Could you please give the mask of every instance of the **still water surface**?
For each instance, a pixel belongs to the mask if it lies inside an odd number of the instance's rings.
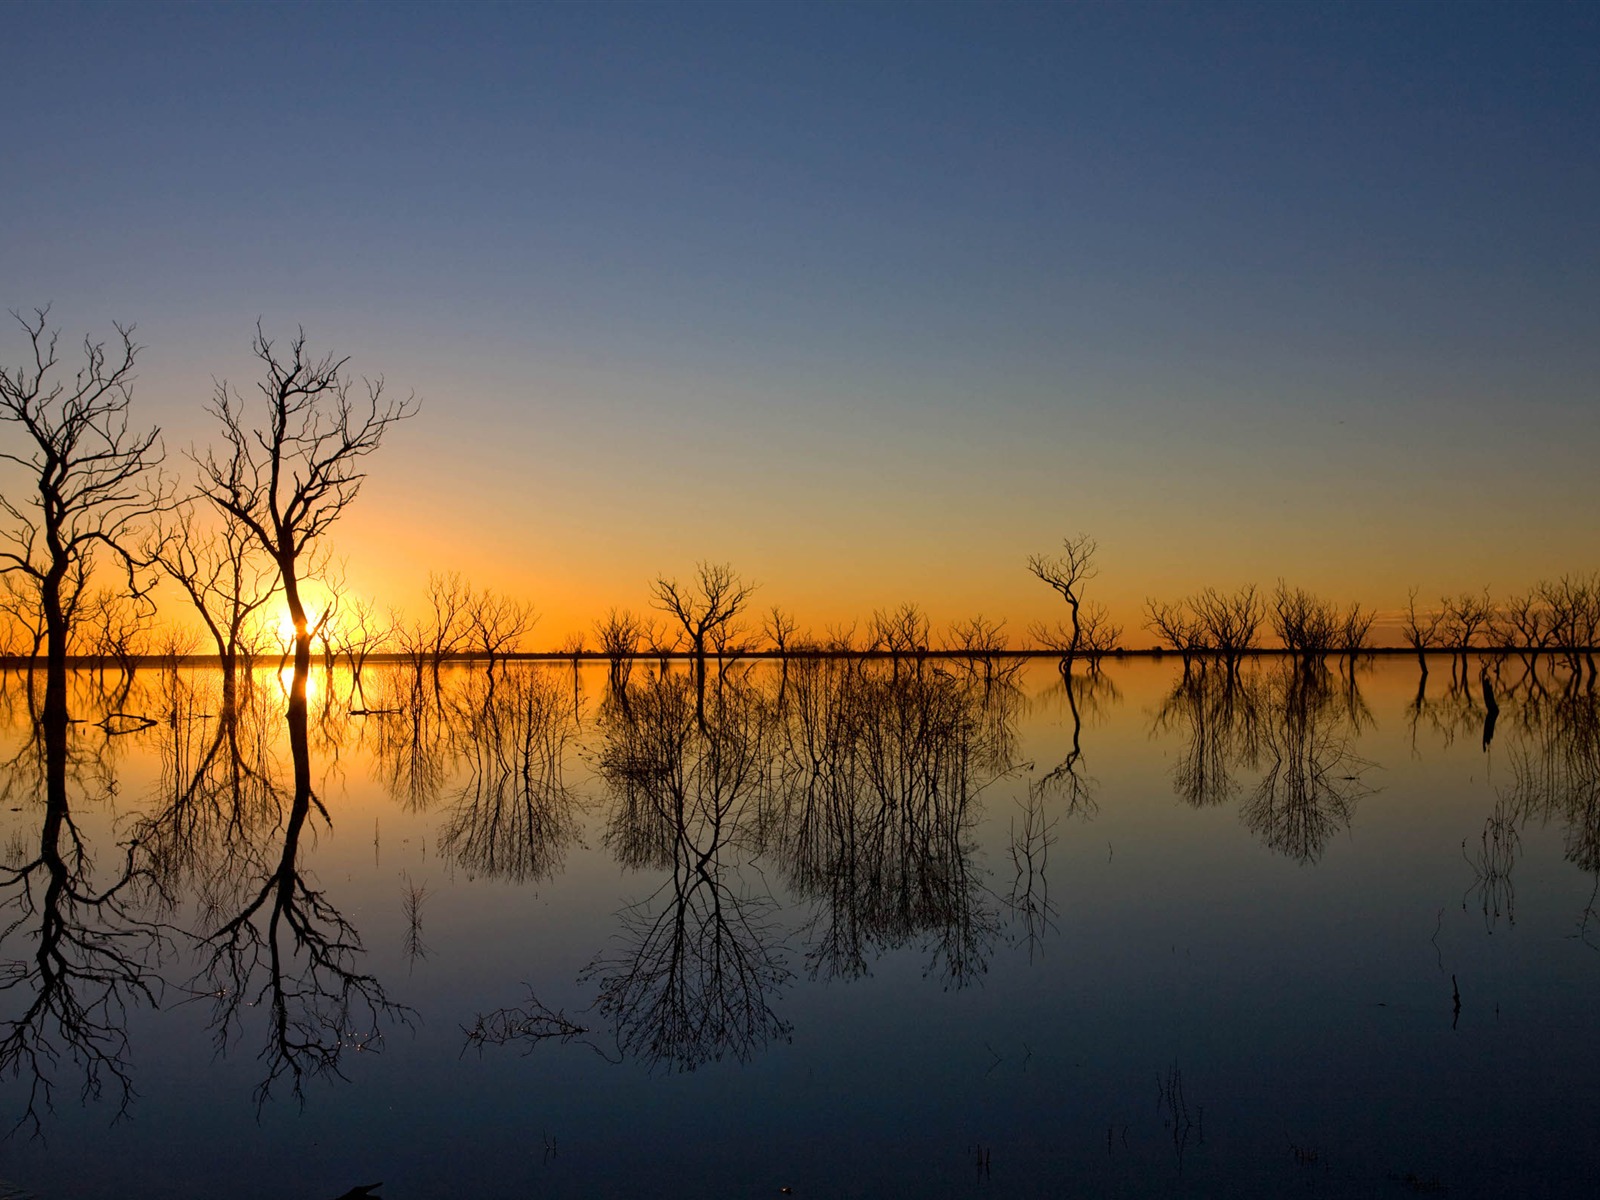
[[[310,700],[314,800],[295,805],[282,684],[265,670],[241,688],[229,721],[215,671],[141,672],[125,695],[114,678],[74,677],[68,820],[51,823],[23,680],[4,680],[4,1066],[0,1183],[42,1197],[331,1197],[383,1179],[382,1197],[661,1196],[1196,1196],[1573,1195],[1600,1171],[1600,1032],[1600,707],[1562,668],[1487,663],[1500,710],[1488,744],[1479,668],[1439,657],[1421,693],[1414,659],[1307,670],[1273,658],[1223,670],[1132,659],[1065,682],[1045,660],[741,663],[706,679],[638,663],[621,692],[605,666],[450,667],[436,682],[399,665],[314,675]]]

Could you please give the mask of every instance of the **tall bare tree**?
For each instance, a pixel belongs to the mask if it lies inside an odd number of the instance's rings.
[[[222,512],[241,522],[275,564],[294,629],[294,676],[296,687],[290,703],[291,733],[306,720],[304,684],[309,668],[313,633],[302,596],[302,575],[324,534],[356,498],[365,475],[364,459],[378,449],[389,427],[417,411],[413,396],[400,401],[386,395],[382,379],[365,381],[359,391],[345,372],[347,357],[311,357],[301,329],[283,353],[258,327],[252,347],[265,372],[258,386],[257,423],[252,425],[246,398],[222,381],[206,410],[221,423],[225,449],[198,457],[202,493]],[[296,754],[296,792],[310,790],[309,759]]]
[[[1070,634],[1062,651],[1063,666],[1069,671],[1082,646],[1081,609],[1084,585],[1098,573],[1093,561],[1097,550],[1097,542],[1085,532],[1063,539],[1063,553],[1052,556],[1036,554],[1029,557],[1028,570],[1061,595],[1068,605],[1070,612]]]
[[[132,326],[115,325],[119,343],[108,352],[105,344],[85,339],[82,365],[69,381],[57,355],[57,332],[47,330],[47,309],[26,317],[14,313],[29,342],[30,360],[13,370],[0,367],[0,421],[17,427],[19,446],[9,440],[0,457],[32,495],[25,501],[16,493],[0,496],[7,527],[0,531],[0,571],[27,575],[36,589],[42,617],[47,667],[44,718],[66,721],[66,663],[72,616],[86,586],[96,552],[104,549],[127,571],[129,592],[139,593],[136,528],[168,503],[159,480],[152,478],[164,455],[158,428],[135,432],[129,425],[134,365],[140,349],[132,339]]]

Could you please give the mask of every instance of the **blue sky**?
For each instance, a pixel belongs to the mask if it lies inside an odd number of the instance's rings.
[[[812,625],[915,598],[939,615],[1052,616],[1021,560],[1082,528],[1103,542],[1102,594],[1134,625],[1142,596],[1284,576],[1332,595],[1393,608],[1413,583],[1429,594],[1595,568],[1600,318],[1600,8],[1576,5],[50,5],[8,9],[11,177],[1,194],[5,305],[44,304],[71,336],[132,319],[147,346],[138,402],[177,447],[209,436],[199,408],[217,376],[248,385],[253,322],[352,354],[352,367],[424,396],[424,414],[394,435],[341,539],[353,582],[400,603],[433,565],[532,595],[551,614],[543,633],[582,622],[597,604],[643,604],[645,580],[705,558],[734,560]]]

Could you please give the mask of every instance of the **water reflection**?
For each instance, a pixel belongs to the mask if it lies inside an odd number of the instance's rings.
[[[212,997],[212,1026],[219,1051],[226,1051],[244,1036],[245,1022],[265,1021],[256,1058],[265,1072],[254,1093],[258,1108],[266,1103],[275,1088],[286,1082],[294,1098],[303,1100],[305,1083],[323,1077],[342,1077],[344,1055],[378,1048],[385,1023],[410,1023],[410,1009],[389,999],[378,977],[362,969],[363,947],[360,934],[301,865],[300,857],[313,813],[331,824],[329,814],[313,790],[308,718],[307,665],[299,654],[290,693],[287,720],[294,782],[280,826],[237,866],[241,874],[240,897],[200,939],[201,968],[194,989]]]
[[[1319,860],[1330,837],[1350,827],[1357,801],[1371,790],[1362,779],[1369,764],[1352,753],[1353,738],[1372,721],[1352,672],[1338,680],[1320,662],[1284,660],[1260,683],[1261,753],[1266,770],[1252,795],[1241,808],[1242,821],[1269,847],[1303,864]]]
[[[772,916],[777,903],[745,880],[735,856],[752,847],[751,833],[769,776],[772,710],[767,697],[747,683],[743,671],[708,688],[698,671],[693,682],[682,674],[661,676],[606,713],[599,767],[616,798],[606,838],[625,866],[668,870],[668,879],[650,898],[625,910],[616,943],[597,957],[584,974],[598,987],[597,1008],[612,1024],[622,1054],[685,1071],[728,1054],[743,1061],[774,1038],[787,1038],[791,1028],[774,1010],[775,995],[791,977]]]
[[[107,1092],[119,1115],[134,1096],[127,1025],[130,1007],[157,1004],[162,986],[156,967],[170,941],[168,928],[141,914],[142,890],[157,883],[142,866],[138,841],[116,847],[111,871],[95,872],[93,849],[79,822],[81,813],[109,801],[103,766],[109,747],[85,726],[71,724],[65,704],[47,708],[4,769],[9,806],[27,815],[6,846],[0,868],[0,941],[13,956],[1,960],[0,1076],[22,1080],[26,1094],[16,1126],[40,1135],[43,1116],[51,1110],[61,1072],[74,1070],[82,1098],[100,1100]],[[120,706],[127,698],[125,688],[112,701]]]
[[[1315,657],[1286,657],[1241,673],[1202,660],[1180,677],[1154,714],[1152,736],[1177,736],[1180,748],[1172,772],[1174,791],[1193,808],[1229,804],[1244,794],[1244,776],[1260,771],[1254,787],[1241,803],[1240,818],[1266,847],[1304,864],[1318,861],[1332,835],[1349,828],[1357,801],[1371,790],[1363,780],[1370,764],[1354,753],[1353,745],[1374,723],[1359,682],[1357,662],[1346,659],[1336,673]]]
[[[1252,675],[1248,680],[1212,660],[1202,660],[1187,667],[1155,714],[1152,735],[1179,737],[1180,747],[1173,771],[1174,791],[1194,808],[1225,804],[1240,794],[1237,772],[1258,767],[1263,739],[1262,694]]]
[[[873,956],[919,942],[928,958],[923,972],[950,987],[962,987],[983,973],[999,924],[992,897],[982,883],[973,856],[978,793],[997,776],[1012,736],[1005,714],[1016,712],[1013,689],[927,665],[876,670],[857,660],[812,659],[792,668],[784,740],[781,838],[774,847],[795,891],[813,907],[805,927],[808,971],[814,977],[853,977],[866,973]]]
[[[1519,735],[1509,754],[1512,783],[1504,795],[1525,820],[1560,821],[1565,829],[1565,857],[1585,872],[1600,873],[1600,695],[1570,686],[1555,694],[1529,695],[1515,716]]]
[[[831,658],[795,651],[782,663],[708,664],[702,712],[696,672],[594,669],[575,703],[569,664],[424,671],[369,665],[360,695],[347,673],[324,674],[298,733],[272,669],[242,674],[230,705],[210,672],[139,672],[138,680],[75,678],[71,710],[86,717],[52,743],[17,675],[0,699],[8,720],[0,881],[5,906],[2,1059],[24,1119],[37,1127],[55,1089],[127,1102],[149,1003],[199,993],[216,1047],[250,1053],[258,1105],[343,1075],[411,1016],[404,1000],[429,1013],[424,1039],[465,1029],[470,1045],[584,1041],[661,1073],[759,1059],[780,1073],[790,1057],[769,1052],[794,1034],[807,1055],[830,1053],[811,983],[844,986],[850,1009],[876,992],[1001,1022],[1034,1020],[1028,1004],[996,1011],[1034,986],[1114,1038],[1142,1036],[1124,1001],[1142,981],[1077,988],[1094,964],[1124,962],[1123,945],[1157,946],[1163,970],[1189,981],[1183,933],[1168,941],[1158,904],[1128,920],[1121,886],[1156,892],[1123,839],[1172,836],[1173,853],[1281,877],[1271,858],[1323,872],[1285,904],[1341,878],[1328,850],[1360,819],[1377,758],[1397,762],[1395,811],[1436,778],[1405,760],[1414,666],[1250,660],[1237,671],[1197,658],[1186,677],[1150,664],[1024,676],[996,655]],[[1529,826],[1550,823],[1575,866],[1600,878],[1600,714],[1583,681],[1487,664],[1500,722],[1488,760],[1471,737],[1421,739],[1428,755],[1451,751],[1450,825],[1432,848],[1407,844],[1425,874],[1443,860],[1417,911],[1466,903],[1473,931],[1537,928],[1552,891]],[[1186,1173],[1196,1167],[1201,1113],[1174,1070],[1161,1078],[1163,1109]],[[455,868],[422,882],[415,860],[390,863],[390,820],[421,836]],[[1481,722],[1483,668],[1474,663],[1466,690],[1434,678],[1435,704],[1468,705]],[[541,893],[486,933],[471,914],[488,878],[495,906]],[[362,878],[373,808],[383,814],[387,877]],[[1045,1051],[1037,1024],[1023,1032],[1039,1074],[1079,1052],[1064,1039]],[[1116,857],[1073,842],[1088,820],[1116,837]],[[1467,958],[1451,960],[1470,1001],[1487,987]],[[1260,965],[1297,986],[1281,942]],[[158,724],[122,737],[112,705]],[[1241,857],[1192,833],[1200,827],[1252,849]],[[594,896],[621,869],[626,903]],[[568,1071],[542,1054],[514,1071]],[[424,897],[434,953],[421,964]],[[1468,1003],[1461,1029],[1489,1008]]]
[[[440,821],[439,848],[470,873],[502,878],[518,883],[546,880],[561,870],[566,850],[578,838],[577,799],[564,783],[564,765],[578,727],[565,688],[546,672],[502,672],[503,678],[470,676],[455,699],[453,725],[463,730],[461,751],[468,779]],[[419,729],[421,720],[412,720],[411,729]]]
[[[924,973],[946,987],[961,988],[984,974],[1001,926],[996,901],[976,860],[975,830],[982,787],[1009,771],[1021,698],[1013,670],[975,662],[949,670],[918,658],[877,662],[805,655],[765,673],[740,665],[708,676],[661,673],[642,685],[615,677],[599,714],[597,770],[610,796],[604,843],[625,869],[666,875],[656,892],[620,913],[620,932],[582,974],[622,1056],[683,1071],[728,1056],[742,1061],[791,1031],[777,1005],[793,977],[789,945],[799,943],[810,979],[848,979],[866,975],[878,956],[915,945],[925,957]],[[468,1027],[470,1042],[568,1038],[584,1028],[541,1006],[536,995],[524,1006],[481,1015]],[[1041,809],[1033,808],[1024,840],[1030,878],[1009,902],[1035,941],[1053,917],[1043,876],[1050,833]],[[802,914],[790,929],[759,862],[775,863]]]

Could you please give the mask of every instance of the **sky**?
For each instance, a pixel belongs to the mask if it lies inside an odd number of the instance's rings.
[[[646,608],[649,581],[725,560],[815,631],[912,600],[941,624],[981,612],[1021,631],[1064,610],[1024,563],[1082,530],[1100,542],[1092,589],[1142,646],[1143,599],[1278,580],[1393,613],[1408,596],[1525,588],[1537,579],[1600,568],[1600,7],[1577,4],[18,4],[7,6],[8,171],[0,192],[0,308],[45,306],[69,342],[133,321],[142,352],[134,419],[162,426],[172,467],[215,438],[202,407],[218,381],[254,385],[253,329],[350,356],[350,370],[423,402],[372,457],[365,491],[331,534],[350,586],[396,607],[413,604],[434,569],[530,599],[544,615],[533,643],[553,647],[611,606]],[[0,357],[20,359],[15,329],[0,333]]]

